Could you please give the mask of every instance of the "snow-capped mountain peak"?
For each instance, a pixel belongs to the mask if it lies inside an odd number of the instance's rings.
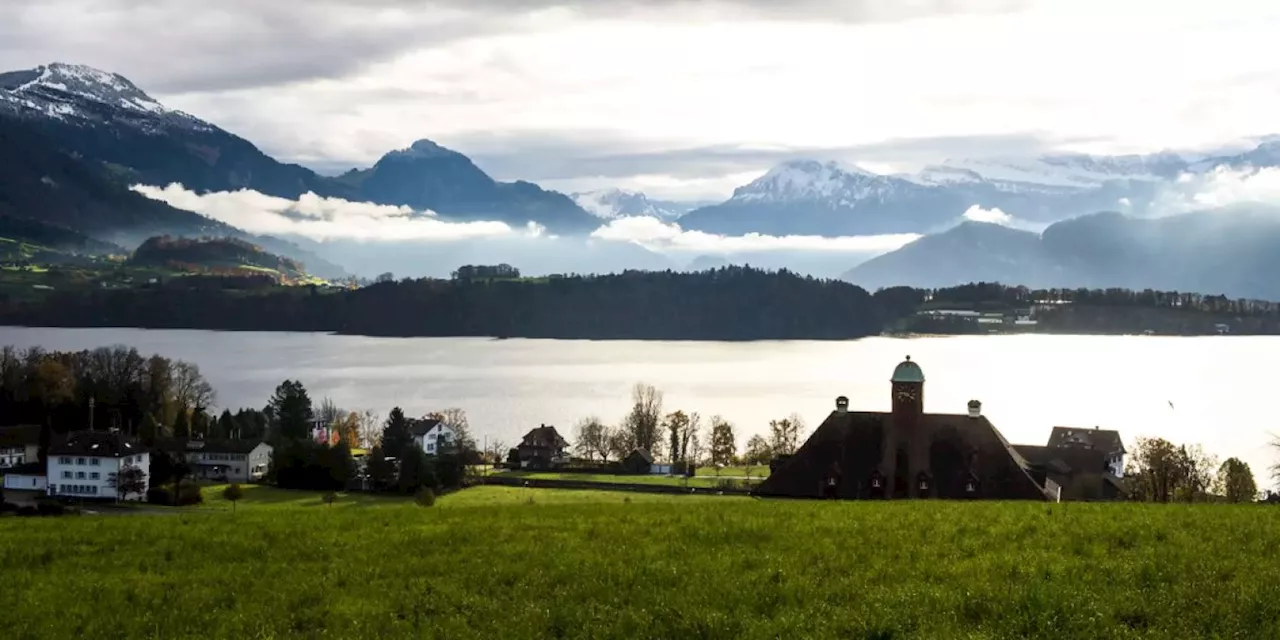
[[[603,219],[614,219],[622,217],[651,217],[672,221],[689,209],[677,204],[651,200],[643,193],[612,188],[588,192],[574,193],[569,196],[582,208],[593,215]]]
[[[827,201],[832,204],[844,206],[865,198],[879,196],[908,183],[900,178],[877,174],[860,168],[831,161],[823,162],[812,160],[790,160],[775,166],[759,178],[748,184],[735,190],[732,200],[741,201],[789,201],[794,200]]]
[[[82,65],[55,62],[32,69],[0,73],[0,109],[5,107],[26,115],[34,113],[54,118],[136,120],[140,118],[200,128],[210,128],[208,124],[183,112],[166,108],[123,76]]]

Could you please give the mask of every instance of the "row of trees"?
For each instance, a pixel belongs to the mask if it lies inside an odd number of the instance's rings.
[[[1246,502],[1256,500],[1258,496],[1258,487],[1248,464],[1237,458],[1230,458],[1221,463],[1199,445],[1176,445],[1162,438],[1140,438],[1126,470],[1126,480],[1131,500],[1153,502],[1190,502],[1209,501]]]
[[[195,364],[158,355],[146,357],[133,348],[117,346],[74,352],[47,351],[38,347],[23,349],[6,346],[0,349],[0,414],[7,423],[42,424],[52,433],[62,433],[91,425],[100,429],[115,428],[146,440],[175,435],[184,435],[194,429],[209,430],[215,421],[207,412],[217,396]],[[246,425],[260,425],[258,417],[245,416]]]
[[[1072,288],[1031,289],[1027,287],[983,282],[927,291],[925,297],[933,301],[970,305],[997,303],[1006,306],[1028,306],[1038,303],[1068,303],[1099,306],[1127,306],[1184,310],[1243,316],[1257,316],[1261,315],[1280,316],[1280,303],[1246,299],[1231,299],[1223,295],[1209,295],[1198,293],[1117,288],[1100,289]]]
[[[726,466],[736,464],[766,464],[774,456],[794,453],[805,430],[804,420],[797,414],[770,422],[768,436],[756,435],[749,439],[741,457],[738,452],[737,435],[734,425],[718,415],[710,417],[705,432],[701,416],[696,412],[677,410],[664,414],[663,393],[650,384],[638,383],[632,389],[632,407],[616,427],[605,424],[598,416],[583,418],[574,428],[574,450],[580,457],[606,464],[611,460],[620,460],[637,448],[646,450],[656,458],[673,464]]]

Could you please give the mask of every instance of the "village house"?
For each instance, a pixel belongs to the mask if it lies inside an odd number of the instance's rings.
[[[410,428],[410,434],[416,446],[429,456],[433,456],[451,452],[456,444],[456,433],[449,427],[438,420],[429,418],[415,421]]]
[[[191,470],[193,479],[235,483],[260,482],[265,477],[274,447],[260,440],[167,439],[157,443],[157,449],[184,458]]]
[[[0,470],[7,469],[35,462],[38,458],[40,425],[20,425],[18,426],[0,427]]]
[[[674,472],[674,465],[665,463],[657,463],[649,451],[641,448],[636,448],[621,461],[621,467],[625,472],[633,474],[670,475]]]
[[[983,414],[978,400],[969,402],[966,413],[944,414],[924,412],[924,372],[909,357],[895,368],[890,381],[891,411],[887,413],[850,411],[847,397],[838,397],[835,409],[790,459],[785,461],[753,492],[760,496],[862,499],[910,498],[960,498],[1058,500],[1062,488],[1051,478],[1036,478],[1031,466]]]
[[[3,470],[3,498],[5,502],[19,506],[35,506],[38,498],[44,497],[47,493],[47,477],[43,466],[37,461],[7,468]]]
[[[553,426],[543,424],[527,433],[517,447],[510,450],[521,469],[549,470],[557,468],[569,462],[570,458],[567,452],[568,443]]]
[[[131,438],[117,431],[79,431],[55,437],[49,446],[47,465],[47,491],[50,496],[90,499],[144,500],[147,486],[140,492],[121,493],[115,488],[116,478],[123,469],[136,468],[143,473],[144,485],[149,485],[150,467],[150,456],[146,449]]]

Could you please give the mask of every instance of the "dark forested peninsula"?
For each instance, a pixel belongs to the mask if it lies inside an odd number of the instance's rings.
[[[704,340],[851,339],[885,333],[1142,333],[1188,335],[1213,333],[1280,334],[1280,305],[1174,292],[1115,290],[1038,290],[995,284],[979,284],[935,290],[895,287],[871,293],[848,283],[741,267],[727,267],[698,273],[630,272],[612,275],[492,278],[461,275],[450,280],[416,279],[382,282],[354,290],[335,286],[280,286],[268,277],[191,275],[125,288],[80,287],[45,291],[40,296],[0,296],[0,324],[66,327],[121,327],[330,332],[379,336],[477,336],[582,339]]]

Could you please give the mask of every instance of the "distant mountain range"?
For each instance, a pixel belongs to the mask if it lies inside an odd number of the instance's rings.
[[[736,189],[729,201],[691,211],[679,220],[683,228],[730,235],[755,232],[773,235],[809,235],[842,236],[893,233],[929,233],[951,225],[970,207],[997,208],[1010,215],[1029,222],[1047,223],[1112,209],[1138,215],[1155,213],[1152,209],[1161,190],[1184,174],[1205,172],[1217,167],[1280,167],[1280,141],[1267,141],[1242,154],[1192,158],[1170,153],[1125,156],[1053,155],[1027,159],[956,160],[926,168],[917,174],[883,175],[836,163],[804,160],[784,162],[750,183]]]
[[[165,107],[123,76],[81,66],[55,63],[28,70],[0,73],[0,218],[41,224],[43,237],[74,237],[81,247],[103,242],[130,249],[153,235],[238,237],[305,264],[310,274],[340,278],[346,271],[335,263],[358,264],[366,275],[389,269],[411,274],[426,261],[448,273],[441,261],[505,260],[535,274],[532,264],[580,272],[674,267],[668,257],[624,243],[582,241],[582,237],[611,219],[647,215],[695,231],[736,236],[749,234],[843,236],[894,233],[930,233],[917,242],[853,268],[844,277],[873,288],[888,285],[940,286],[978,279],[1037,285],[1161,287],[1257,295],[1274,290],[1261,275],[1280,251],[1269,214],[1253,211],[1217,212],[1159,220],[1145,219],[1161,212],[1158,196],[1183,176],[1221,167],[1280,167],[1280,139],[1272,138],[1246,151],[1194,157],[1172,152],[1138,156],[1048,155],[1035,158],[960,159],[928,167],[917,173],[885,175],[831,162],[797,160],[780,163],[718,204],[675,203],[616,189],[566,195],[526,182],[495,181],[464,155],[424,139],[386,154],[373,165],[332,177],[273,159],[248,141],[195,116]],[[315,242],[259,236],[134,193],[127,187],[136,183],[161,186],[177,182],[197,192],[249,189],[292,200],[305,193],[434,211],[441,219],[503,221],[517,228],[534,221],[561,239],[534,245],[485,239],[426,252],[413,243]],[[815,258],[799,249],[696,258],[694,265],[737,264],[802,267],[806,273],[833,274],[849,265],[837,251]],[[974,205],[1003,212],[1044,231],[1043,235],[972,222],[951,228]]]
[[[526,182],[504,183],[493,180],[464,156],[423,139],[408,148],[388,153],[371,168],[354,170],[336,178],[321,176],[304,167],[277,162],[246,140],[188,114],[164,107],[124,77],[83,66],[55,63],[30,70],[0,73],[0,115],[46,138],[56,149],[95,167],[105,168],[117,182],[162,185],[176,182],[198,192],[249,189],[292,200],[305,193],[433,210],[444,218],[498,220],[522,227],[531,220],[557,232],[587,232],[598,226],[598,220],[567,197]]]
[[[1110,212],[1082,216],[1050,225],[1041,235],[988,223],[966,222],[944,232],[923,237],[895,251],[873,258],[849,270],[841,278],[872,290],[888,286],[943,287],[977,281],[998,282],[1046,288],[1054,287],[1125,288],[1187,291],[1280,301],[1280,233],[1280,210],[1256,206],[1227,208],[1159,218],[1141,218]]]

